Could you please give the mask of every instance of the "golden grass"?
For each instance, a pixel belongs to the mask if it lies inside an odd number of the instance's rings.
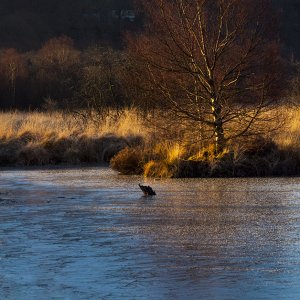
[[[145,164],[144,169],[144,176],[147,177],[166,178],[172,178],[176,172],[176,171],[172,170],[174,169],[174,166],[172,166],[163,161],[154,161],[152,160]]]
[[[280,113],[285,120],[285,124],[282,127],[274,137],[274,140],[279,147],[282,148],[292,147],[293,148],[299,148],[300,150],[300,107],[283,107],[281,108],[280,109]]]
[[[54,135],[58,138],[64,138],[72,136],[85,136],[91,138],[95,138],[111,134],[119,137],[134,136],[146,136],[149,132],[138,113],[135,109],[124,109],[117,118],[114,112],[98,122],[95,122],[90,119],[86,119],[70,114],[65,114],[61,112],[48,113],[38,112],[33,112],[27,113],[15,111],[16,112],[4,112],[0,113],[0,138],[4,139],[17,138],[27,133],[37,136],[42,139],[47,139]]]
[[[280,107],[269,117],[273,121],[265,122],[266,131],[258,131],[260,134],[251,137],[247,139],[235,141],[229,145],[224,151],[216,156],[213,144],[204,147],[198,144],[190,145],[190,146],[174,141],[167,140],[162,137],[150,143],[146,143],[139,153],[139,160],[131,159],[138,157],[134,152],[134,148],[129,149],[116,155],[113,160],[113,168],[123,173],[128,174],[136,169],[140,171],[142,164],[145,177],[165,177],[169,178],[176,177],[230,177],[234,176],[238,177],[253,176],[292,176],[300,174],[300,108],[294,108]],[[264,136],[261,132],[265,132]]]
[[[86,114],[66,114],[62,112],[45,113],[39,112],[4,112],[0,113],[0,165],[36,165],[57,164],[64,163],[68,164],[108,162],[115,154],[129,145],[133,145],[138,143],[146,138],[149,132],[142,119],[136,110],[132,109],[125,109],[120,112],[112,111],[106,116],[101,118],[95,114],[87,116]]]
[[[72,136],[83,136],[91,138],[95,138],[107,135],[114,135],[118,137],[139,136],[145,138],[150,135],[152,130],[145,124],[142,117],[136,109],[125,109],[120,113],[113,112],[95,123],[96,116],[85,119],[75,115],[58,112],[49,113],[39,112],[4,112],[0,113],[0,138],[3,139],[17,138],[27,133],[35,135],[41,139],[47,139],[55,135],[58,138],[64,138]],[[281,147],[296,145],[300,145],[300,108],[289,108],[281,107],[280,113],[286,121],[284,126],[277,133],[274,137],[275,142]],[[158,145],[154,152],[165,152],[168,160],[171,161],[181,157],[185,151],[184,146],[177,143],[164,143],[163,147]]]
[[[165,141],[159,141],[159,142],[155,144],[154,148],[152,150],[152,155],[157,156],[164,157],[166,162],[166,163],[171,164],[177,161],[185,156],[186,152],[186,147],[182,144],[177,143],[179,142]]]
[[[125,109],[120,112],[112,111],[106,116],[100,118],[94,112],[90,116],[79,114],[75,115],[58,112],[47,113],[39,112],[0,112],[0,165],[29,164],[77,163],[109,161],[112,156],[128,146],[134,147],[138,145],[142,147],[138,153],[142,157],[145,174],[149,176],[156,174],[160,176],[171,177],[174,172],[176,173],[183,161],[196,162],[206,161],[214,163],[215,159],[227,157],[229,153],[227,149],[219,157],[215,157],[213,150],[208,147],[204,149],[199,143],[189,147],[183,142],[170,141],[163,135],[157,136],[155,129],[148,127],[143,118],[141,113],[135,109]],[[279,149],[292,149],[294,153],[299,152],[300,146],[300,108],[291,108],[282,107],[277,110],[285,121],[281,129],[266,138],[270,138],[275,142]],[[130,158],[130,169],[125,163],[124,167],[132,173],[143,168],[137,159],[137,153],[125,152],[119,158],[126,161],[125,156]]]

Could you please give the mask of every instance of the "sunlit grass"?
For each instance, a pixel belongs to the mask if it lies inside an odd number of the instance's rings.
[[[0,139],[18,138],[26,133],[34,134],[41,139],[47,139],[53,137],[54,135],[58,138],[62,138],[74,136],[98,137],[110,134],[120,137],[131,136],[139,136],[144,137],[148,136],[152,131],[144,122],[142,117],[136,109],[124,109],[121,113],[117,114],[113,112],[95,123],[96,115],[91,118],[82,118],[77,115],[67,114],[60,112],[47,113],[43,112],[4,112],[0,113]],[[274,135],[274,139],[280,147],[300,144],[300,108],[281,108],[280,113],[286,120],[285,125]],[[165,143],[161,146],[157,146],[165,149],[157,149],[157,151],[166,152],[167,158],[171,161],[183,155],[184,147],[178,143]]]
[[[0,112],[0,165],[36,165],[66,163],[96,162],[109,161],[111,157],[128,146],[129,148],[115,160],[116,169],[128,169],[130,173],[141,173],[144,169],[144,174],[148,176],[171,177],[176,175],[183,167],[188,176],[190,164],[194,162],[203,162],[213,165],[219,160],[230,162],[231,157],[236,163],[245,162],[244,152],[247,148],[247,144],[240,145],[234,142],[220,154],[216,158],[212,141],[204,146],[196,143],[190,144],[183,140],[174,139],[156,131],[155,127],[145,121],[142,113],[135,109],[125,109],[121,111],[111,111],[106,115],[99,116],[94,112],[87,114],[83,112],[75,114],[60,112]],[[276,131],[272,131],[269,136],[262,136],[267,140],[272,138],[279,150],[290,154],[285,158],[298,160],[298,154],[300,147],[300,108],[290,107],[280,107],[277,112],[285,122],[279,123],[274,122],[273,127],[281,127]],[[282,154],[274,154],[274,160],[276,164],[276,156]],[[196,140],[199,132],[194,131]],[[194,138],[190,133],[189,137]]]
[[[146,143],[142,149],[138,152],[143,162],[143,172],[146,177],[211,177],[235,176],[239,177],[252,176],[288,176],[300,174],[300,108],[290,107],[279,107],[274,115],[270,117],[271,121],[265,122],[266,128],[264,135],[261,130],[255,135],[242,140],[233,141],[220,153],[216,153],[213,141],[204,146],[195,143],[189,145],[182,141],[182,143],[175,141],[167,140],[162,137],[150,143]],[[115,156],[112,167],[117,170],[125,174],[131,173],[135,168],[135,162],[131,157],[137,157],[136,150],[133,148],[120,153]],[[138,161],[137,168],[140,174],[141,166],[140,161]],[[126,164],[126,160],[131,163]]]
[[[135,109],[125,109],[122,111],[112,111],[105,116],[99,116],[94,113],[91,115],[84,112],[75,114],[59,112],[48,113],[38,112],[0,112],[0,165],[38,165],[68,163],[97,163],[105,161],[109,161],[112,156],[124,148],[140,139],[145,139],[149,131],[143,122],[143,120]]]
[[[290,108],[282,107],[280,110],[281,115],[285,118],[285,123],[275,136],[274,140],[278,145],[279,147],[284,148],[288,147],[299,148],[300,150],[300,108],[298,107],[294,107]]]
[[[143,125],[142,119],[135,109],[126,109],[117,115],[114,111],[97,122],[94,121],[96,117],[95,115],[92,119],[80,117],[79,115],[67,114],[60,112],[49,113],[39,112],[33,112],[27,113],[15,111],[16,112],[4,112],[0,113],[0,138],[17,138],[21,136],[25,133],[29,133],[37,136],[42,139],[46,139],[54,135],[58,138],[62,138],[67,137],[74,136],[100,137],[104,135],[112,134],[116,136],[121,137],[136,135],[142,136],[147,135],[148,131],[147,127]]]

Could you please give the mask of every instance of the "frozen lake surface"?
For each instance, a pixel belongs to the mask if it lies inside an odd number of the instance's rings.
[[[0,171],[0,299],[204,299],[300,299],[300,178],[260,179],[208,179],[147,181],[159,194],[152,198],[144,198],[137,185],[144,179],[136,176],[128,177],[118,175],[107,168],[83,168],[79,169],[33,170],[16,170]]]

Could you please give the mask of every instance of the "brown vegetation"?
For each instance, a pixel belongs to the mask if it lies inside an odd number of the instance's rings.
[[[141,138],[148,132],[143,126],[135,110],[124,110],[117,115],[114,111],[100,122],[96,123],[91,120],[68,114],[58,113],[43,113],[35,112],[29,113],[13,112],[0,114],[0,166],[25,165],[69,164],[109,162],[114,155],[126,147],[136,145]]]
[[[126,56],[123,52],[105,47],[95,46],[91,46],[83,50],[76,49],[73,40],[65,36],[61,36],[46,41],[39,50],[25,53],[21,53],[14,49],[0,49],[0,109],[41,109],[51,103],[55,109],[78,109],[87,108],[100,111],[105,111],[107,107],[120,108],[130,104],[127,91],[127,86],[125,81],[124,71],[130,63]]]
[[[148,1],[140,0],[141,4],[148,17],[146,28],[141,35],[129,38],[129,51],[138,62],[137,67],[140,71],[141,86],[152,92],[153,105],[169,111],[178,124],[185,120],[189,120],[197,124],[198,134],[203,139],[214,135],[215,141],[215,152],[222,152],[228,142],[249,133],[257,134],[257,126],[266,123],[266,111],[270,110],[282,91],[283,75],[281,71],[280,47],[278,43],[276,34],[271,33],[270,27],[275,28],[275,20],[271,18],[272,14],[271,8],[265,0],[254,1],[244,0],[217,0],[213,1],[201,0],[190,1],[186,0],[165,1],[159,0]]]
[[[111,167],[123,174],[141,174],[152,177],[212,177],[237,176],[241,177],[250,176],[284,176],[300,174],[300,110],[292,108],[280,108],[281,115],[285,116],[286,122],[282,128],[268,137],[261,137],[232,145],[216,156],[213,146],[197,144],[191,145],[183,140],[176,142],[173,135],[169,138],[163,133],[145,123],[142,113],[134,109],[119,112],[113,111],[100,122],[96,123],[88,119],[69,114],[56,113],[41,113],[37,112],[27,113],[15,112],[0,114],[0,166],[17,166],[59,164],[71,164],[111,162]]]
[[[124,174],[141,173],[141,165],[143,168],[143,175],[151,177],[236,177],[291,176],[300,175],[300,113],[299,109],[291,108],[277,108],[285,120],[281,129],[273,132],[269,137],[258,136],[247,140],[243,139],[240,143],[237,142],[224,149],[222,153],[216,154],[214,150],[214,146],[189,145],[182,142],[167,141],[163,138],[147,143],[143,146],[127,148],[119,153],[113,158],[111,166],[116,170]]]

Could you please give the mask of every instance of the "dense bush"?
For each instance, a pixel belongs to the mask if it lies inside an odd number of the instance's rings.
[[[111,164],[114,169],[124,174],[140,174],[143,172],[145,176],[152,177],[184,178],[207,177],[254,177],[277,176],[292,176],[300,174],[300,154],[297,149],[286,148],[281,150],[273,141],[259,137],[250,143],[247,148],[243,147],[243,150],[229,151],[225,151],[217,156],[214,156],[211,147],[202,150],[189,157],[185,157],[184,152],[175,159],[173,154],[174,148],[170,147],[167,149],[162,147],[162,144],[146,151],[139,148],[127,148],[114,157]]]
[[[123,138],[112,136],[106,136],[97,138],[85,137],[67,137],[61,138],[54,136],[48,140],[37,142],[36,137],[27,135],[18,138],[10,139],[0,141],[0,166],[32,166],[54,164],[69,164],[92,163],[100,163],[109,162],[112,157],[127,146],[127,141]]]
[[[119,171],[120,173],[129,175],[136,174],[142,174],[143,172],[143,166],[144,156],[142,150],[139,148],[131,148],[127,147],[121,151],[111,159],[110,164],[111,168],[115,170]]]

